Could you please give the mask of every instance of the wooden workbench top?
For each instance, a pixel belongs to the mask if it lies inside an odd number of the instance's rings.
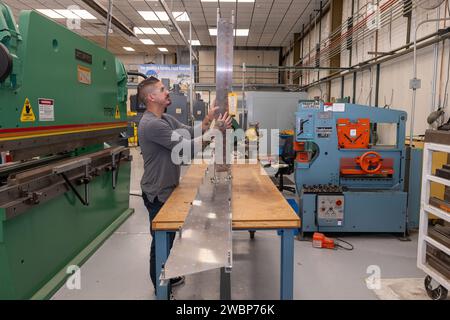
[[[262,174],[263,171],[259,164],[244,164],[242,165],[232,165],[232,201],[233,229],[265,229],[300,228],[300,220],[298,216],[267,175]],[[197,192],[198,187],[202,180],[206,169],[206,165],[191,165],[187,172],[182,178],[179,185],[172,194],[153,221],[152,226],[153,230],[177,230],[182,226]]]

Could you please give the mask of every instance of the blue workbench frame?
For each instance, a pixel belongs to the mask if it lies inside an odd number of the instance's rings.
[[[281,235],[280,274],[280,300],[293,300],[293,287],[294,265],[294,233],[295,229],[258,229],[252,228],[250,229],[236,229],[236,231],[255,230],[276,230]],[[169,252],[169,245],[170,233],[175,232],[176,231],[155,230],[156,262],[156,276],[157,282],[156,286],[157,292],[157,300],[167,300],[169,297],[169,289],[167,284],[163,285],[159,281],[162,268],[168,258]]]

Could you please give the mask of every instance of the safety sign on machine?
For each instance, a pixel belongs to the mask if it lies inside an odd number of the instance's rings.
[[[54,112],[54,101],[55,100],[51,99],[40,98],[39,100],[38,98],[39,114],[39,121],[55,121]]]
[[[36,120],[32,107],[28,98],[26,98],[22,110],[20,120],[22,122],[33,122]]]

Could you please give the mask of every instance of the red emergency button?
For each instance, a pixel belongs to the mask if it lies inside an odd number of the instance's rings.
[[[340,200],[336,200],[336,202],[335,202],[337,206],[341,206],[342,205],[342,201]]]

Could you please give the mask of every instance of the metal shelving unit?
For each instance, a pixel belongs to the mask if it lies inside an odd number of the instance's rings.
[[[424,271],[427,275],[425,279],[425,288],[428,294],[432,299],[439,300],[446,299],[450,285],[449,279],[429,263],[429,258],[427,258],[427,247],[430,246],[450,256],[450,248],[429,236],[429,224],[430,214],[446,221],[450,221],[450,213],[431,205],[429,201],[430,197],[430,183],[435,182],[446,186],[450,186],[450,180],[435,176],[431,173],[432,167],[433,152],[441,152],[450,153],[450,145],[437,143],[431,143],[426,140],[424,145],[422,181],[421,202],[420,223],[418,245],[418,258],[417,263],[418,267]],[[433,282],[439,283],[433,287]]]

